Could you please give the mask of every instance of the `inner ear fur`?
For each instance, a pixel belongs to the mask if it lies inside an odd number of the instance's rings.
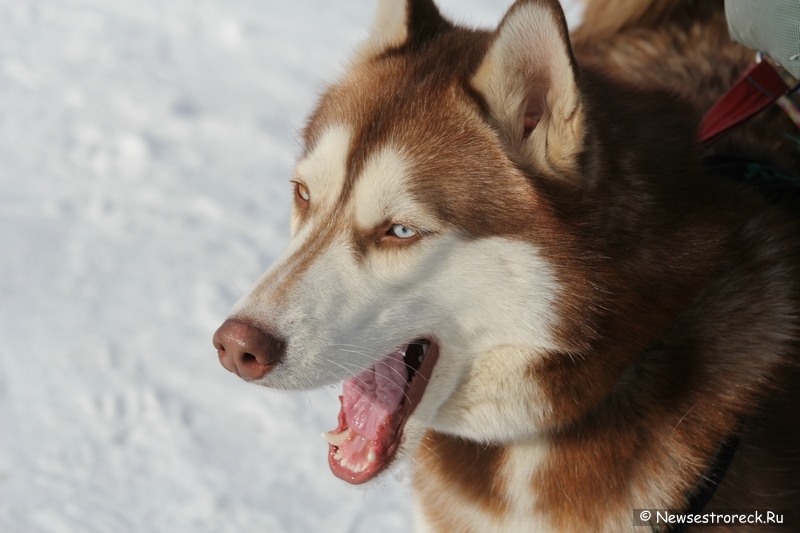
[[[538,170],[562,177],[574,174],[577,169],[579,155],[583,148],[584,114],[578,83],[579,73],[569,39],[565,17],[557,0],[518,0],[509,10],[494,33],[486,55],[471,81],[472,86],[486,100],[491,120],[499,131],[501,139],[514,157]]]
[[[376,57],[390,50],[406,47],[414,48],[422,45],[427,41],[453,28],[453,25],[442,16],[433,0],[379,0],[373,24],[368,37],[356,52],[355,59],[356,64]]]

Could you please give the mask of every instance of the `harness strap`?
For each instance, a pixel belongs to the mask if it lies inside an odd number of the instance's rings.
[[[722,97],[705,116],[701,122],[699,140],[703,146],[708,146],[729,129],[758,113],[781,98],[781,105],[792,117],[791,107],[796,115],[800,116],[788,97],[784,97],[790,88],[773,66],[766,61],[761,61],[751,66],[731,88]]]
[[[738,429],[720,444],[708,468],[695,487],[687,497],[687,506],[684,511],[691,513],[700,513],[711,499],[722,481],[732,461],[740,442],[740,432],[743,424],[742,420]],[[666,529],[664,533],[683,533],[688,527],[689,523],[676,523]]]

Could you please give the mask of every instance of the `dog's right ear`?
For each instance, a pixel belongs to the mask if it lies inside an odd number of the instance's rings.
[[[509,151],[523,164],[555,176],[566,177],[575,174],[579,155],[583,149],[584,135],[584,111],[578,84],[579,72],[571,47],[565,18],[558,0],[518,0],[509,10],[492,37],[487,53],[471,81],[472,86],[485,100],[491,120]]]
[[[452,24],[443,17],[432,0],[379,0],[372,28],[365,42],[360,46],[355,55],[354,62],[359,63],[378,56],[389,50],[404,47],[417,47],[422,45],[430,39],[453,28]]]

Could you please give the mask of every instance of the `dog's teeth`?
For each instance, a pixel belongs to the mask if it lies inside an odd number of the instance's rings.
[[[368,455],[368,459],[370,463],[372,463],[376,462],[377,458],[377,456],[374,450],[370,450]]]
[[[349,430],[337,434],[330,432],[322,433],[322,436],[325,441],[334,446],[341,446],[345,441],[349,435]]]
[[[346,457],[345,459],[344,456],[340,461],[340,463],[343,467],[348,468],[349,466],[349,462]]]
[[[340,461],[343,459],[343,455],[341,451],[339,450],[338,449],[334,455],[334,459],[338,461]]]
[[[426,355],[430,347],[430,344],[425,343],[423,344],[422,345],[422,359]]]

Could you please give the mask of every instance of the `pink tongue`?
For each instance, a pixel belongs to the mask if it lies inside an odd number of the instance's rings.
[[[403,346],[380,361],[376,362],[367,370],[345,381],[343,387],[343,409],[348,427],[360,435],[370,440],[376,439],[378,427],[396,411],[404,396],[407,385],[408,371],[403,359],[407,346]]]

